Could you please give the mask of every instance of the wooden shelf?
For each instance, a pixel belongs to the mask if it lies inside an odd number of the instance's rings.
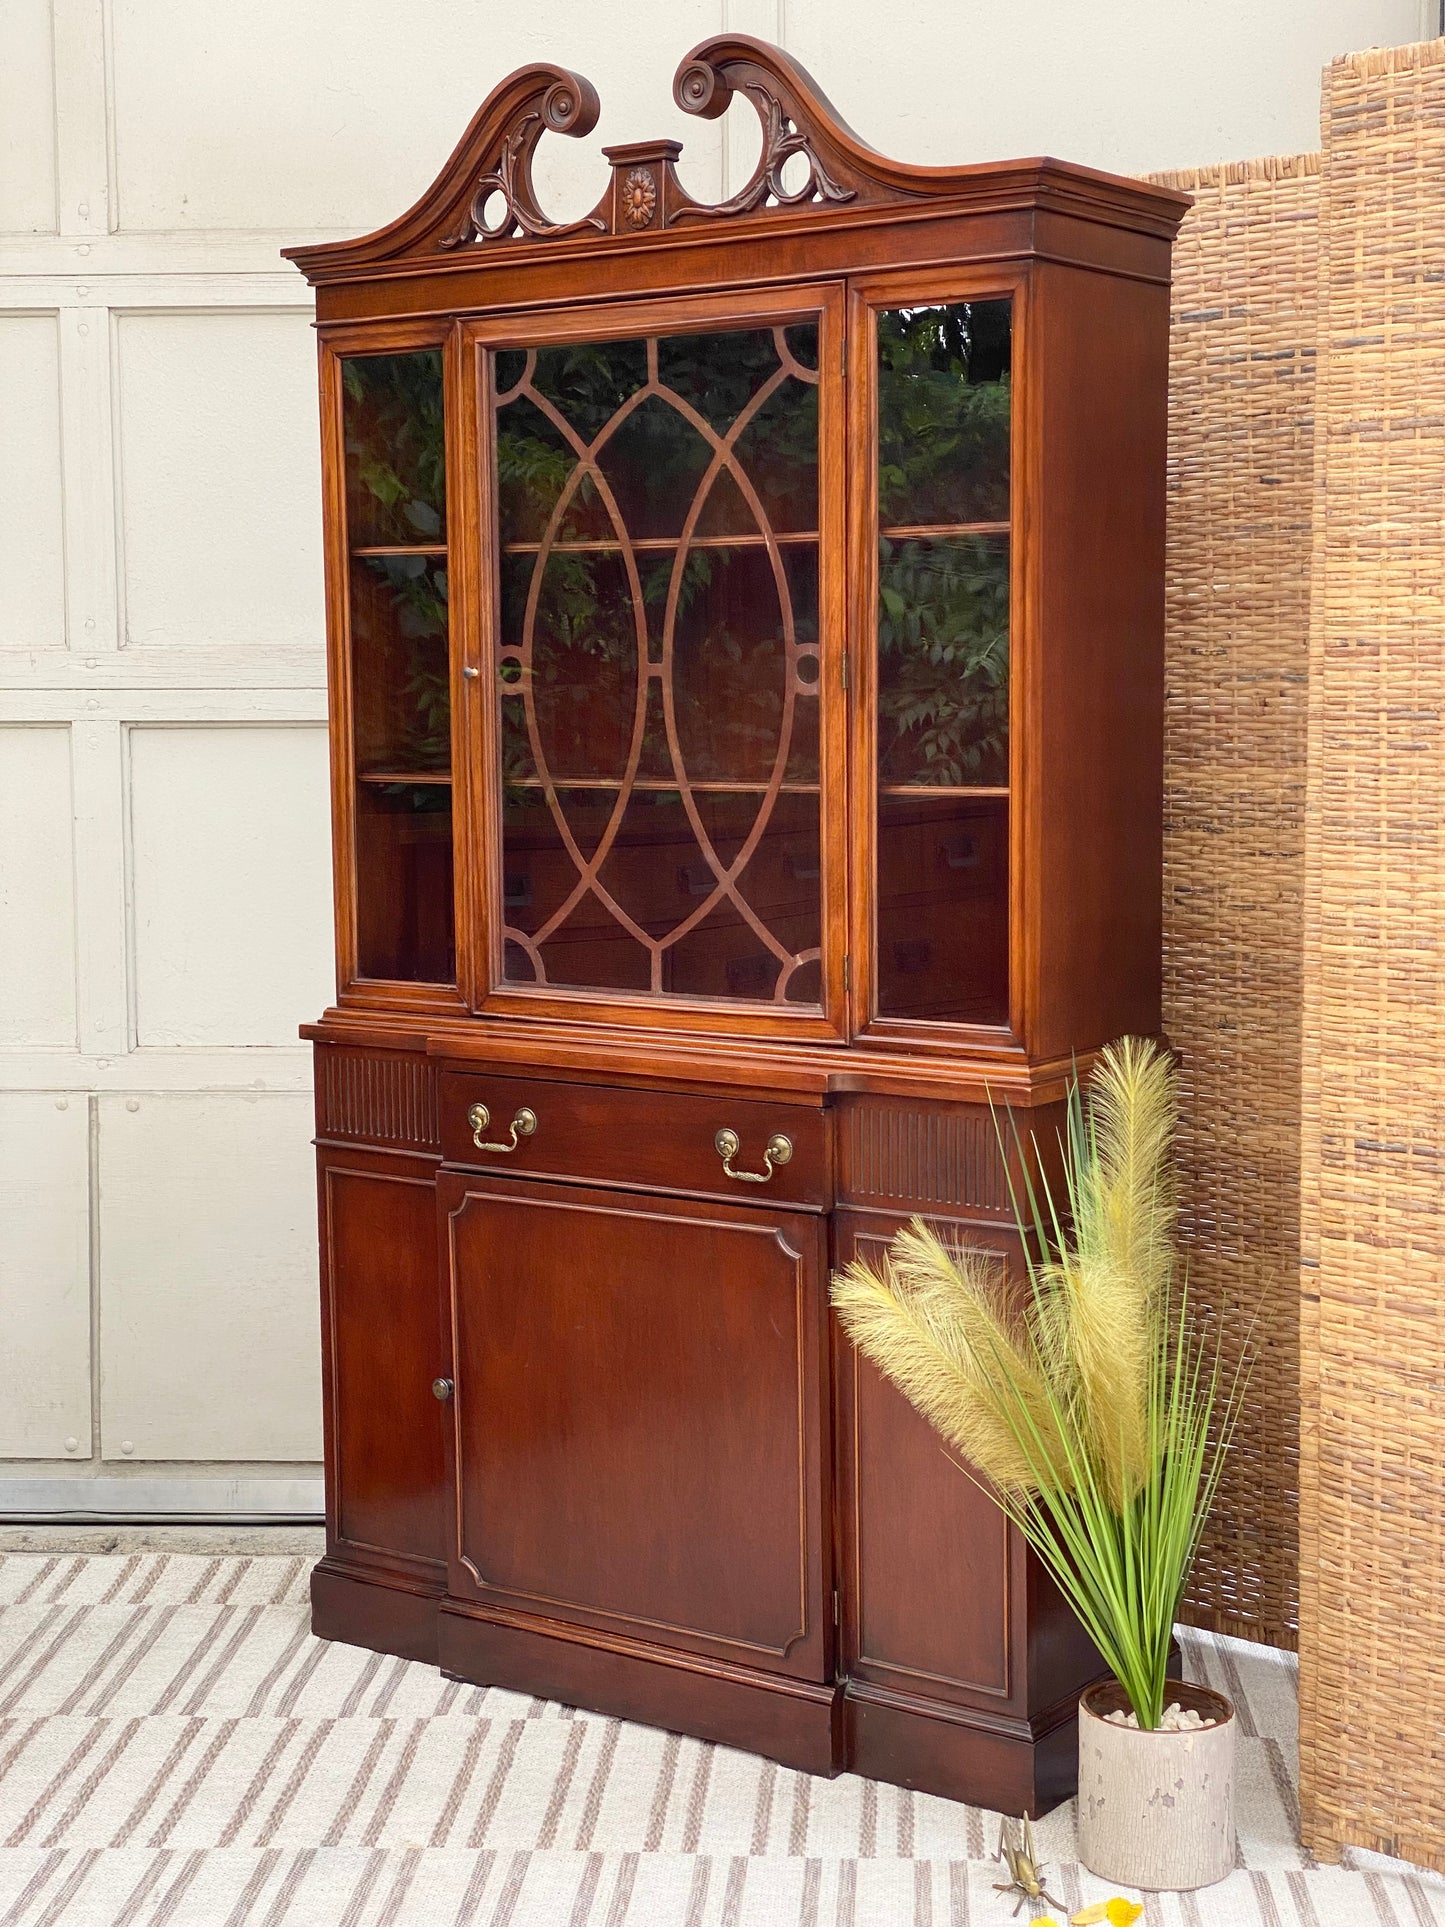
[[[349,552],[352,558],[357,559],[411,556],[434,557],[445,557],[448,547],[444,544],[410,544],[406,545],[369,545],[352,547]]]
[[[891,540],[938,539],[957,537],[990,537],[1007,536],[1012,532],[1009,521],[990,522],[931,523],[906,525],[881,525],[878,532],[881,537]]]
[[[570,778],[553,778],[552,787],[558,791],[592,791],[617,793],[627,786],[632,791],[665,793],[679,790],[682,786],[673,778],[635,778],[629,786],[621,780],[602,777]],[[690,781],[687,786],[693,793],[745,794],[767,795],[772,785],[762,781],[705,779]],[[819,782],[784,782],[779,785],[780,794],[819,794]],[[543,790],[542,780],[535,778],[504,780],[503,789]]]
[[[910,784],[895,784],[879,783],[878,790],[879,796],[954,799],[965,798],[988,799],[1006,799],[1010,793],[1008,786]]]
[[[880,796],[946,800],[969,799],[989,800],[1007,799],[1010,793],[1008,786],[912,784],[879,784]],[[765,794],[771,785],[761,781],[745,780],[699,779],[687,784],[694,793]],[[558,791],[591,791],[617,793],[624,787],[623,779],[603,777],[553,777],[551,786]],[[638,777],[629,785],[633,791],[664,792],[678,790],[681,786],[674,778]],[[450,781],[448,776],[366,775],[360,780],[393,782]],[[779,787],[780,794],[819,794],[819,782],[784,781]],[[504,780],[503,788],[541,791],[544,786],[539,777]]]
[[[892,798],[907,797],[922,800],[1007,799],[1011,791],[1005,786],[887,783],[878,785],[879,796]],[[450,771],[439,770],[372,769],[358,772],[357,781],[370,786],[449,786],[453,780]],[[697,779],[687,785],[696,794],[766,794],[771,786],[766,782],[747,779]],[[553,778],[553,788],[559,791],[592,791],[615,794],[624,787],[623,779],[601,776]],[[666,793],[682,787],[675,778],[637,777],[629,787],[636,792]],[[779,794],[819,794],[818,781],[784,781],[779,787]],[[541,791],[544,786],[539,777],[504,780],[503,788]]]
[[[370,786],[383,786],[402,785],[410,787],[450,786],[452,779],[449,771],[430,770],[418,771],[394,770],[368,770],[358,772],[357,781]]]
[[[1007,537],[1012,530],[1009,521],[995,522],[964,522],[882,526],[879,535],[890,540],[939,539],[958,537]],[[610,538],[558,541],[551,544],[548,553],[621,554],[627,546],[637,553],[667,552],[683,546],[681,536],[637,538],[627,545]],[[688,549],[713,549],[767,547],[770,537],[759,531],[734,534],[694,536],[687,542]],[[781,546],[810,544],[818,542],[817,530],[774,532],[771,539]],[[539,554],[543,545],[539,542],[501,543],[501,553],[510,555]],[[421,551],[391,551],[367,550],[352,553],[412,553]]]
[[[1005,799],[1011,794],[1007,786],[909,784],[879,784],[879,795],[887,797],[913,797],[921,799]],[[372,786],[449,786],[453,780],[450,771],[365,770],[357,773],[357,781]],[[696,779],[687,785],[694,793],[745,794],[766,794],[770,784],[753,780]],[[616,792],[624,788],[623,780],[601,777],[554,777],[553,789]],[[633,791],[666,793],[682,786],[673,778],[638,777],[629,785]],[[783,782],[779,787],[781,794],[819,794],[819,782]],[[541,790],[544,784],[536,777],[504,781],[503,788]]]
[[[614,539],[593,539],[553,542],[548,549],[548,554],[567,553],[621,554],[628,546],[634,552],[651,553],[673,551],[684,545],[680,536],[635,538],[626,545]],[[769,537],[758,531],[735,534],[694,536],[685,544],[689,549],[762,548],[768,546]],[[771,539],[781,546],[815,544],[819,539],[816,531],[775,532]],[[539,554],[543,545],[537,542],[516,542],[500,544],[502,554]]]

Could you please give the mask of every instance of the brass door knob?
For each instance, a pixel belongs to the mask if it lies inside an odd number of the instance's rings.
[[[451,1379],[444,1377],[437,1377],[432,1383],[432,1391],[435,1398],[440,1402],[445,1402],[451,1398],[454,1390],[454,1385]]]
[[[794,1154],[791,1140],[780,1132],[770,1137],[764,1151],[764,1172],[753,1172],[734,1169],[731,1161],[741,1148],[738,1134],[726,1126],[717,1132],[714,1142],[715,1148],[722,1159],[725,1174],[733,1180],[761,1184],[769,1181],[776,1167],[786,1165]]]

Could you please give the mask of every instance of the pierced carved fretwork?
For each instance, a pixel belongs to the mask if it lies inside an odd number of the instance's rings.
[[[815,201],[841,203],[857,199],[857,190],[840,184],[824,166],[808,133],[800,130],[775,94],[760,85],[748,84],[743,89],[759,113],[763,131],[762,150],[754,173],[742,190],[720,204],[692,204],[679,209],[673,220],[747,213],[766,205],[795,206]],[[677,93],[684,107],[690,99],[702,99],[702,77],[712,75],[713,70],[698,63],[683,70]],[[789,189],[784,182],[784,166],[795,156],[803,157],[809,171],[796,187]]]
[[[534,239],[552,238],[585,230],[604,231],[607,224],[595,214],[563,224],[550,221],[538,203],[531,175],[532,158],[541,135],[549,130],[578,138],[595,126],[599,105],[595,90],[579,76],[569,75],[551,82],[535,105],[529,103],[503,134],[495,165],[477,180],[463,223],[442,236],[438,245],[445,250],[472,243],[502,240],[518,234]],[[498,196],[503,206],[496,218],[488,220],[488,204]]]
[[[651,139],[605,150],[614,174],[597,206],[580,220],[553,221],[538,201],[531,170],[537,144],[546,131],[578,138],[593,131],[600,111],[596,92],[581,75],[541,62],[518,69],[491,91],[433,185],[407,213],[371,235],[285,251],[316,285],[352,280],[378,269],[460,267],[506,256],[508,241],[519,249],[560,239],[587,253],[614,243],[651,249],[678,225],[720,216],[813,218],[833,224],[879,206],[1015,206],[1021,194],[1042,205],[1168,239],[1178,224],[1178,209],[1160,205],[1160,190],[1043,160],[1012,163],[995,169],[926,167],[890,161],[850,129],[807,71],[781,49],[744,34],[710,36],[686,54],[674,77],[673,96],[683,112],[706,120],[721,117],[735,95],[745,95],[760,118],[763,140],[758,164],[744,187],[717,205],[695,202],[676,175],[679,141]]]

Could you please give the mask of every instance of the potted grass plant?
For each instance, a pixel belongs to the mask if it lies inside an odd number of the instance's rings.
[[[1085,1692],[1080,1707],[1079,1845],[1084,1864],[1104,1878],[1143,1889],[1191,1889],[1222,1879],[1234,1866],[1233,1708],[1224,1697],[1167,1676],[1175,1620],[1241,1406],[1244,1373],[1224,1382],[1218,1353],[1199,1331],[1176,1252],[1173,1142],[1178,1111],[1174,1060],[1155,1043],[1124,1038],[1099,1054],[1086,1093],[1072,1080],[1053,1183],[1047,1158],[998,1127],[1024,1252],[1026,1279],[1012,1278],[996,1255],[947,1244],[920,1219],[899,1233],[878,1267],[858,1260],[833,1279],[832,1298],[848,1334],[961,1455],[963,1466],[1023,1533],[1092,1639],[1113,1677]]]

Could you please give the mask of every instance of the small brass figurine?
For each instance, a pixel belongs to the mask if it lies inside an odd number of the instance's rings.
[[[1017,1844],[1012,1835],[1010,1823],[1007,1819],[1002,1822],[999,1847],[994,1858],[1004,1860],[1010,1873],[1009,1883],[995,1883],[995,1891],[1018,1894],[1018,1902],[1013,1911],[1015,1918],[1026,1900],[1043,1901],[1054,1907],[1063,1907],[1061,1903],[1048,1894],[1043,1884],[1044,1872],[1037,1860],[1029,1816],[1025,1814],[1022,1820],[1022,1838]]]

